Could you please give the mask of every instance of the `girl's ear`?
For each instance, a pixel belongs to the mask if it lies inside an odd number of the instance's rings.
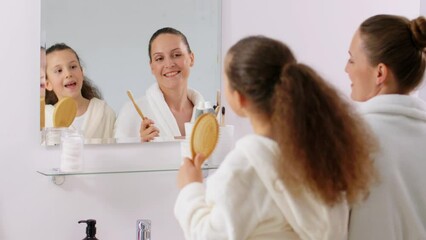
[[[245,110],[246,112],[247,104],[247,98],[239,92],[235,90],[232,92],[232,96],[234,104],[234,109],[233,109],[238,116],[245,117],[246,115]]]
[[[53,89],[52,83],[47,79],[46,78],[45,85],[45,86],[48,91],[52,91]]]
[[[240,105],[242,108],[246,108],[247,106],[247,99],[244,95],[240,94],[237,90],[236,92],[238,93],[238,101]]]

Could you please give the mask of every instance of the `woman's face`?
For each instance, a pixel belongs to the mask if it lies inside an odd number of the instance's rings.
[[[81,90],[83,83],[83,72],[81,68],[80,64],[75,54],[70,50],[61,50],[52,52],[47,55],[47,76],[46,87],[49,91],[53,90],[59,100],[65,97],[70,97],[77,98],[81,97]]]
[[[158,83],[163,90],[165,88],[170,89],[174,89],[180,86],[187,87],[187,82],[190,72],[190,67],[192,67],[194,63],[194,54],[188,52],[188,48],[182,40],[180,36],[172,34],[161,34],[152,42],[151,49],[151,61],[150,65],[152,73],[156,78]]]
[[[366,101],[371,98],[377,95],[379,90],[376,83],[376,74],[375,67],[370,64],[367,57],[360,34],[359,29],[355,34],[352,40],[349,51],[349,58],[345,68],[345,70],[348,74],[351,81],[351,98],[356,101]]]
[[[44,97],[45,96],[45,92],[46,74],[46,53],[44,49],[40,49],[40,97]]]

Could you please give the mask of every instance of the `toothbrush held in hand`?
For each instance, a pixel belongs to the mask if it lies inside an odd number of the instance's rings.
[[[144,119],[144,116],[141,110],[134,100],[132,92],[129,90],[128,89],[127,94],[128,96],[131,100],[136,110],[142,119]]]

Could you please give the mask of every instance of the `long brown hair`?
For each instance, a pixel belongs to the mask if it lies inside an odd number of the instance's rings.
[[[406,17],[391,15],[376,15],[365,20],[359,27],[361,38],[363,42],[363,46],[366,51],[370,64],[375,65],[382,63],[391,69],[396,78],[400,93],[408,93],[416,88],[421,83],[426,66],[424,54],[424,50],[426,46],[426,19],[422,16],[410,21]]]
[[[283,155],[276,164],[283,180],[296,192],[301,187],[306,187],[327,204],[331,205],[346,200],[351,204],[358,200],[367,193],[370,184],[374,178],[374,170],[371,157],[375,144],[369,132],[358,115],[352,110],[351,106],[340,97],[337,91],[325,81],[308,66],[297,63],[290,49],[284,44],[276,40],[260,36],[252,36],[241,40],[228,51],[229,61],[225,69],[231,87],[249,99],[256,111],[268,117],[272,125],[273,137],[277,142]]]
[[[83,84],[82,86],[81,93],[83,97],[89,100],[90,100],[95,97],[101,99],[102,99],[102,97],[101,93],[98,88],[94,85],[90,79],[85,76],[84,77]],[[70,51],[74,53],[77,59],[80,68],[83,69],[82,68],[78,54],[70,47],[64,43],[58,43],[53,45],[46,50],[46,56],[51,53],[57,51],[69,50]],[[52,105],[56,104],[58,101],[58,99],[55,93],[46,89],[45,102]],[[46,71],[46,78],[48,81],[48,75]]]

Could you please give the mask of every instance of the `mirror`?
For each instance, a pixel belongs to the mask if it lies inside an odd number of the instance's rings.
[[[84,73],[100,91],[104,100],[118,115],[124,104],[130,101],[127,95],[127,90],[131,90],[136,98],[144,96],[146,91],[156,80],[150,69],[148,53],[148,43],[150,38],[155,31],[164,27],[172,27],[182,32],[187,38],[195,59],[188,81],[188,87],[198,90],[206,101],[216,102],[216,91],[220,89],[221,67],[221,0],[161,0],[155,1],[141,0],[41,0],[41,34],[47,48],[57,43],[65,43],[78,53]],[[86,143],[94,143],[123,142],[118,139],[102,141],[87,139]]]

